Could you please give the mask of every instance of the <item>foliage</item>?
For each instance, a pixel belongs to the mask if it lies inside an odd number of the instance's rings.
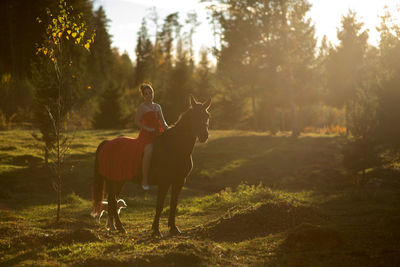
[[[154,66],[153,61],[153,46],[149,38],[146,25],[146,21],[143,17],[141,27],[138,33],[137,43],[135,51],[136,55],[136,78],[135,85],[137,86],[143,82],[150,80],[153,70]]]
[[[132,118],[141,99],[136,86],[143,81],[151,82],[156,92],[156,102],[161,104],[168,122],[173,123],[178,115],[187,105],[187,94],[191,93],[203,99],[213,96],[211,125],[214,129],[233,128],[277,132],[291,130],[294,136],[306,129],[317,132],[321,129],[351,129],[352,117],[357,105],[357,93],[369,86],[376,88],[369,95],[378,102],[377,109],[379,144],[392,151],[397,146],[395,138],[398,134],[396,118],[389,116],[397,113],[395,102],[397,98],[396,88],[399,83],[398,44],[398,27],[387,10],[380,25],[381,41],[378,48],[367,46],[368,33],[354,10],[344,14],[338,30],[339,45],[333,45],[323,38],[317,48],[314,28],[309,17],[310,5],[308,1],[275,0],[271,1],[202,1],[209,3],[211,23],[214,27],[215,48],[203,48],[197,60],[193,53],[193,36],[200,22],[195,12],[184,14],[172,13],[161,19],[154,8],[151,14],[145,16],[134,43],[136,58],[133,63],[128,55],[111,48],[111,36],[109,32],[109,21],[102,6],[95,10],[89,0],[68,0],[75,7],[69,13],[79,19],[80,12],[85,14],[87,31],[82,38],[80,32],[72,37],[73,25],[65,24],[46,15],[45,7],[57,9],[59,2],[44,0],[39,3],[3,1],[0,6],[3,14],[0,18],[2,35],[5,41],[0,43],[0,73],[3,78],[0,90],[0,108],[8,121],[17,122],[32,121],[32,112],[36,118],[47,114],[37,114],[38,100],[33,98],[39,79],[42,89],[41,95],[49,95],[55,81],[47,78],[43,67],[41,73],[36,69],[42,64],[40,59],[34,57],[34,44],[40,42],[43,35],[47,35],[52,42],[61,35],[63,42],[63,55],[68,63],[72,60],[72,66],[64,66],[68,70],[63,83],[68,93],[64,98],[75,105],[66,108],[74,122],[67,127],[91,128],[90,122],[94,121],[103,95],[111,82],[116,81],[120,84],[122,117],[127,114]],[[90,54],[76,46],[75,42],[79,42],[78,46],[90,44]],[[95,39],[87,38],[88,31],[96,30]],[[39,16],[44,19],[43,23],[29,23]],[[44,49],[39,52],[45,58],[52,53]],[[127,123],[125,127],[134,127],[132,120]],[[211,51],[216,61],[215,67],[211,56]],[[64,27],[66,32],[59,32]]]
[[[349,127],[350,114],[356,108],[352,105],[356,100],[356,90],[360,85],[362,81],[361,78],[362,75],[361,70],[364,64],[367,48],[368,32],[362,29],[364,24],[358,21],[356,13],[350,10],[348,14],[342,17],[341,24],[341,29],[338,29],[337,35],[340,43],[335,49],[331,49],[328,61],[327,62],[327,77],[328,99],[331,105],[341,107],[345,106],[346,110],[346,127]]]
[[[379,67],[381,67],[381,79],[379,91],[377,92],[378,102],[377,112],[378,124],[378,128],[377,132],[379,141],[385,148],[398,155],[400,150],[399,136],[400,132],[400,123],[399,118],[397,115],[400,110],[399,102],[400,96],[399,83],[400,85],[400,77],[399,73],[400,67],[399,61],[397,60],[400,54],[400,26],[393,23],[391,15],[388,11],[382,17],[382,21],[379,29],[381,38],[381,41],[379,45],[381,54]]]
[[[100,102],[99,111],[96,115],[94,121],[94,125],[93,125],[95,129],[118,129],[123,128],[123,116],[121,104],[121,96],[120,87],[110,86],[103,94]]]
[[[52,150],[56,141],[57,132],[63,125],[65,118],[72,108],[73,100],[73,89],[76,85],[71,67],[72,63],[71,55],[68,49],[68,45],[76,45],[84,47],[89,50],[91,44],[94,40],[94,34],[90,36],[87,34],[87,27],[82,17],[82,12],[76,16],[72,13],[72,7],[67,7],[66,2],[60,0],[58,7],[58,13],[53,14],[50,9],[46,9],[47,16],[49,23],[46,28],[46,38],[41,45],[38,46],[36,54],[42,56],[37,63],[33,65],[32,71],[36,88],[36,94],[34,114],[34,120],[35,124],[41,131],[42,136],[38,139],[44,141],[45,145],[45,160],[47,164],[48,152]],[[42,23],[42,18],[37,18],[38,23]]]
[[[45,61],[42,65],[44,69],[46,78],[42,75],[38,75],[41,85],[36,93],[38,104],[36,110],[38,125],[43,137],[36,139],[44,141],[46,149],[45,156],[48,157],[48,151],[54,149],[54,162],[57,179],[56,187],[57,195],[57,222],[60,218],[60,213],[62,185],[62,166],[65,155],[69,148],[68,139],[61,134],[65,128],[66,116],[72,107],[71,89],[66,86],[71,77],[68,77],[70,73],[69,67],[73,64],[69,55],[65,53],[65,43],[71,38],[73,44],[82,46],[89,51],[90,45],[94,40],[94,34],[85,38],[87,30],[86,24],[82,17],[82,12],[75,17],[71,13],[72,9],[71,5],[67,7],[65,0],[59,0],[58,13],[53,14],[51,10],[47,8],[46,12],[50,21],[46,29],[46,37],[43,44],[37,48],[37,54],[41,53],[50,61]],[[45,79],[55,75],[54,81],[49,91],[43,83],[48,83]],[[47,116],[42,117],[40,110],[44,108],[47,112],[49,117],[46,119]],[[49,73],[49,62],[54,68],[55,72]],[[42,22],[41,18],[37,18],[38,23]],[[42,74],[39,70],[38,74]]]
[[[297,109],[306,99],[300,96],[311,93],[311,87],[315,45],[314,30],[310,20],[305,17],[310,8],[308,1],[272,1],[271,3],[263,1],[215,1],[209,2],[223,3],[223,5],[214,5],[213,18],[219,25],[221,33],[221,47],[217,53],[218,57],[217,76],[221,81],[224,105],[225,109],[221,112],[225,114],[232,112],[227,107],[232,106],[236,108],[250,105],[251,115],[251,122],[249,126],[254,129],[270,129],[274,128],[265,114],[272,113],[278,107],[292,111],[290,119],[294,134],[297,135]],[[230,125],[235,125],[246,117],[246,111],[242,107],[235,121],[231,121]],[[237,101],[230,104],[226,102]]]

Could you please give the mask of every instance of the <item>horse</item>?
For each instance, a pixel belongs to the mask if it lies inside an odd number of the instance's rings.
[[[205,143],[208,139],[208,130],[210,115],[208,111],[211,104],[211,98],[203,103],[199,102],[192,96],[190,96],[190,107],[180,115],[177,121],[154,140],[148,180],[150,185],[158,185],[157,192],[156,210],[151,229],[153,236],[162,237],[159,227],[159,221],[163,208],[166,195],[171,187],[170,211],[168,222],[170,235],[176,235],[182,233],[176,225],[175,220],[178,198],[185,182],[193,167],[192,154],[197,139],[201,143]],[[99,165],[98,154],[102,146],[108,141],[103,141],[98,147],[96,152],[94,178],[93,183],[93,213],[99,213],[106,188],[108,195],[108,215],[111,219],[111,229],[115,229],[123,233],[126,233],[117,212],[117,199],[126,181],[115,181],[103,176],[99,172]],[[131,177],[140,183],[140,171],[138,177]]]

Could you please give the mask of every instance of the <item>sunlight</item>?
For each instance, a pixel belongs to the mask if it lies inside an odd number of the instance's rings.
[[[181,1],[177,0],[168,1],[158,0],[97,0],[94,4],[96,8],[101,5],[105,8],[107,15],[110,19],[110,31],[113,36],[113,46],[118,47],[121,52],[126,51],[132,60],[135,60],[134,46],[136,35],[143,17],[147,17],[149,29],[153,29],[153,24],[149,18],[149,9],[155,7],[159,15],[159,24],[169,14],[175,12],[179,12],[182,22],[186,17],[186,12],[197,11],[200,24],[194,37],[195,55],[197,56],[200,49],[203,46],[210,48],[215,45],[211,27],[207,18],[208,14],[206,7],[210,4],[192,0]],[[346,14],[350,9],[356,11],[360,22],[364,22],[364,27],[369,30],[369,42],[373,45],[377,45],[379,41],[379,34],[376,28],[380,23],[380,18],[384,13],[384,8],[386,5],[393,18],[398,20],[400,17],[399,4],[394,0],[367,1],[357,0],[320,1],[314,0],[308,0],[312,5],[309,15],[315,25],[317,37],[320,41],[325,34],[333,44],[337,44],[337,29],[340,25],[341,17]]]
[[[388,10],[392,15],[393,19],[400,19],[399,5],[397,1],[391,0],[370,1],[356,0],[323,1],[312,0],[312,7],[309,15],[314,22],[316,29],[316,34],[320,40],[325,34],[334,45],[338,42],[337,35],[337,29],[340,25],[341,17],[349,12],[349,10],[354,10],[357,14],[358,20],[364,23],[364,28],[369,30],[369,42],[373,45],[377,45],[379,41],[379,34],[375,27],[380,26],[381,19],[380,17],[385,13],[384,9],[386,5]]]

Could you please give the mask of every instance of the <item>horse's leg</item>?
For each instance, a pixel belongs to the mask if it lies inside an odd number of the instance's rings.
[[[109,181],[107,181],[108,199],[107,197],[108,205],[108,211],[107,228],[110,230],[116,230],[116,228],[114,224],[114,220],[115,216],[114,213],[116,212],[117,206],[115,191],[115,182]]]
[[[156,209],[156,213],[153,221],[152,228],[153,233],[152,234],[153,236],[157,236],[162,237],[161,233],[159,230],[159,222],[160,216],[162,212],[165,198],[169,188],[169,185],[159,185],[158,188],[157,200]]]
[[[170,204],[170,211],[169,216],[168,225],[170,229],[170,234],[173,235],[180,234],[181,232],[177,227],[175,223],[176,210],[177,206],[178,200],[179,195],[183,186],[183,184],[181,183],[175,183],[177,184],[172,184],[172,188]]]
[[[124,184],[124,182],[117,182],[119,183],[115,183],[115,209],[114,216],[116,227],[121,233],[126,233],[126,231],[121,222],[117,209],[117,197],[119,197],[121,191]]]

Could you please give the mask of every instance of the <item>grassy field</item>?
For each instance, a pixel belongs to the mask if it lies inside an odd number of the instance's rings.
[[[121,219],[129,234],[109,233],[105,228],[105,219],[98,225],[90,215],[91,207],[90,190],[95,150],[100,141],[122,135],[137,136],[133,131],[79,131],[72,134],[71,150],[65,165],[61,222],[56,223],[56,195],[53,176],[49,169],[44,168],[40,144],[33,140],[30,131],[15,130],[0,132],[0,266],[7,266],[199,266],[400,266],[400,188],[399,171],[392,167],[369,172],[370,183],[362,187],[353,185],[354,178],[347,175],[342,168],[341,146],[344,141],[343,137],[331,135],[304,135],[295,139],[283,133],[274,136],[263,133],[236,131],[212,131],[208,143],[196,145],[193,157],[195,166],[186,184],[178,206],[177,224],[183,232],[181,236],[168,236],[167,220],[168,216],[168,202],[159,223],[165,238],[152,238],[149,234],[154,213],[156,187],[146,194],[131,182],[126,185],[122,194],[129,207],[121,211]]]

